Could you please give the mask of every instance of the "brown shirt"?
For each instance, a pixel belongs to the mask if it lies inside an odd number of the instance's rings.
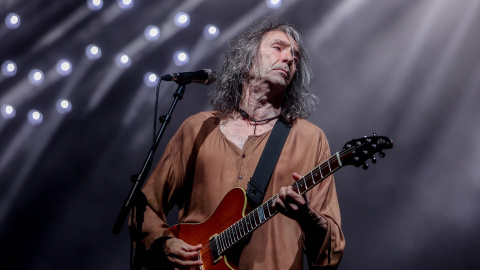
[[[207,219],[214,211],[224,196],[234,187],[241,187],[247,190],[247,184],[255,169],[271,131],[257,136],[249,136],[242,150],[227,139],[220,130],[218,119],[210,112],[203,112],[186,119],[169,143],[161,159],[143,188],[148,201],[143,230],[147,235],[144,242],[148,250],[155,239],[165,236],[174,236],[167,230],[169,226],[165,223],[167,213],[176,204],[179,208],[179,223],[198,223]],[[245,247],[239,258],[239,269],[302,269],[302,252],[304,248],[308,257],[315,265],[337,266],[343,254],[345,242],[341,228],[340,213],[334,181],[333,174],[306,194],[312,208],[327,219],[329,226],[325,237],[323,233],[312,235],[306,240],[297,222],[282,215],[277,215],[253,232],[250,242]],[[264,202],[276,195],[281,187],[287,186],[293,183],[292,173],[296,172],[301,175],[307,173],[330,156],[329,146],[323,131],[306,120],[298,119],[293,125],[266,191]]]

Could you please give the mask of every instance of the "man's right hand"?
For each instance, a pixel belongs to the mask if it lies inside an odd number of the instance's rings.
[[[182,240],[177,238],[168,238],[164,243],[164,249],[166,256],[169,261],[173,263],[175,269],[192,269],[192,267],[199,266],[203,264],[199,256],[199,252],[202,247],[201,244],[194,246],[189,245]]]

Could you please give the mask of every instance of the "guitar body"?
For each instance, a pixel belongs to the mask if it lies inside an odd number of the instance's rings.
[[[200,252],[200,256],[203,263],[202,267],[195,269],[212,270],[225,270],[238,269],[233,264],[227,261],[226,256],[221,257],[221,259],[214,263],[210,249],[206,248],[209,244],[210,238],[220,233],[239,220],[244,217],[247,204],[245,189],[239,188],[234,188],[228,192],[214,212],[207,220],[201,223],[183,223],[172,226],[169,230],[173,232],[177,238],[181,239],[187,243],[187,244],[194,245],[202,244],[202,249]]]

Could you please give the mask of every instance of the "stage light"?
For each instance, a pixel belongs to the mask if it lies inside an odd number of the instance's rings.
[[[56,65],[56,70],[59,75],[65,76],[69,75],[72,71],[72,67],[71,63],[68,60],[62,59],[58,61]]]
[[[180,12],[175,15],[174,20],[175,25],[180,28],[185,28],[189,26],[190,22],[190,18],[188,14],[183,12]]]
[[[211,40],[216,38],[219,34],[219,29],[215,25],[209,24],[204,29],[203,34],[206,39]]]
[[[154,25],[148,25],[143,32],[143,36],[144,35],[146,40],[152,41],[157,40],[160,38],[160,29]]]
[[[4,120],[5,118],[5,120],[14,118],[16,114],[15,108],[12,106],[8,104],[6,104],[2,106],[1,115]]]
[[[2,74],[7,77],[11,77],[15,75],[16,75],[17,71],[17,67],[15,63],[13,61],[7,60],[3,62],[1,69]]]
[[[189,60],[189,56],[186,52],[180,51],[178,51],[174,53],[173,62],[174,60],[175,65],[179,66],[183,66],[187,64],[188,64]]]
[[[85,53],[86,57],[90,59],[90,60],[94,60],[98,59],[102,56],[102,52],[100,48],[97,46],[93,44],[89,44],[85,49]]]
[[[5,24],[7,28],[11,29],[15,29],[19,27],[21,23],[21,21],[20,16],[14,13],[9,13],[5,18]]]
[[[29,72],[28,77],[29,82],[33,85],[39,85],[43,83],[44,79],[44,75],[42,71],[37,69],[34,69]]]
[[[280,8],[282,5],[282,0],[266,0],[266,3],[269,8],[274,9]]]
[[[28,112],[28,117],[27,117],[30,124],[34,125],[38,125],[42,123],[43,121],[43,114],[36,110],[32,110]]]
[[[87,5],[89,9],[94,11],[101,10],[103,6],[103,0],[87,0]]]
[[[158,27],[151,25],[150,25],[146,27],[144,31],[144,36],[147,40],[152,41],[158,40],[160,37],[160,30]]]
[[[72,106],[71,102],[65,99],[59,99],[56,103],[56,108],[59,113],[64,114],[68,113],[72,111]]]
[[[144,79],[144,84],[148,87],[155,87],[157,84],[159,80],[159,76],[156,74],[152,72],[147,72],[144,76],[143,81]]]
[[[126,68],[130,67],[132,63],[130,57],[127,55],[123,53],[121,53],[116,56],[115,61],[116,65],[121,68]]]
[[[117,0],[117,3],[120,8],[124,10],[128,10],[132,8],[134,4],[134,1],[132,0]]]

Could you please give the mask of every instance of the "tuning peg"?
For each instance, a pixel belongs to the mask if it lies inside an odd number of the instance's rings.
[[[381,158],[385,157],[385,154],[382,150],[381,152],[380,150],[379,155]]]
[[[363,163],[362,168],[365,170],[367,170],[369,166],[367,163]]]
[[[375,164],[377,160],[375,159],[377,158],[373,157],[371,159],[373,164],[374,163]]]

